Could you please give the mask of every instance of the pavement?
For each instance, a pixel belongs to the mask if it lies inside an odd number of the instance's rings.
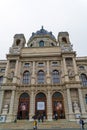
[[[50,128],[52,129],[36,129],[39,130],[82,130],[79,128],[58,128],[54,129]],[[0,129],[1,130],[34,130],[32,129],[6,129],[2,128],[4,129]],[[83,129],[86,130],[87,130],[87,128]]]
[[[36,129],[39,130],[82,130],[79,128],[57,128],[55,129]],[[2,128],[4,129],[0,129],[1,130],[34,130],[32,129],[6,129]],[[87,130],[87,128],[83,129],[86,130]]]

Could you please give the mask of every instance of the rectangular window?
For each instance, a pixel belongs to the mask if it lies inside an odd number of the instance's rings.
[[[58,66],[58,62],[54,61],[56,62],[52,62],[52,66]]]
[[[38,66],[44,66],[44,63],[40,62],[42,63],[38,63]]]
[[[24,67],[29,67],[30,65],[30,63],[26,63],[25,62]]]
[[[1,72],[3,72],[4,74],[5,70],[3,67],[0,71]]]

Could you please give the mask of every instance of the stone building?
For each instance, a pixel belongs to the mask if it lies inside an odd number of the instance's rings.
[[[32,35],[26,45],[26,40],[23,34],[16,34],[14,37],[13,43],[9,50],[9,54],[6,55],[6,60],[0,60],[0,114],[1,120],[4,116],[6,122],[12,122],[15,118],[16,117],[21,120],[23,119],[31,121],[33,116],[36,115],[37,117],[41,114],[45,115],[46,119],[50,121],[52,121],[55,116],[56,112],[58,116],[58,119],[65,119],[74,121],[75,120],[81,116],[85,118],[87,118],[87,57],[76,57],[76,53],[73,49],[70,40],[68,32],[59,32],[58,35],[57,40],[55,37],[52,33],[47,31],[42,27],[40,30],[35,33],[32,33]]]

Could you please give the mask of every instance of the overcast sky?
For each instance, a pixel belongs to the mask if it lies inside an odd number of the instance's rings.
[[[6,54],[10,53],[9,52],[9,47],[11,47],[13,43],[13,38],[15,34],[23,33],[26,39],[26,44],[33,31],[34,32],[35,32],[40,29],[42,25],[45,27],[43,28],[49,31],[52,31],[56,38],[57,38],[58,33],[62,31],[67,31],[69,34],[70,40],[73,45],[73,49],[77,52],[77,56],[87,56],[87,0],[0,0],[0,60],[5,59],[6,59]]]

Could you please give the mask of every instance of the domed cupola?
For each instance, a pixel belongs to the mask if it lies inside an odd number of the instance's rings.
[[[29,40],[27,44],[29,48],[30,47],[42,47],[38,45],[41,45],[36,43],[38,42],[42,44],[43,41],[44,44],[42,45],[47,46],[51,46],[51,45],[56,46],[56,39],[54,35],[53,36],[52,32],[49,32],[43,28],[43,25],[42,28],[40,30],[36,31],[36,33],[33,32],[32,35]],[[48,43],[47,43],[50,39],[50,45],[48,45]]]

